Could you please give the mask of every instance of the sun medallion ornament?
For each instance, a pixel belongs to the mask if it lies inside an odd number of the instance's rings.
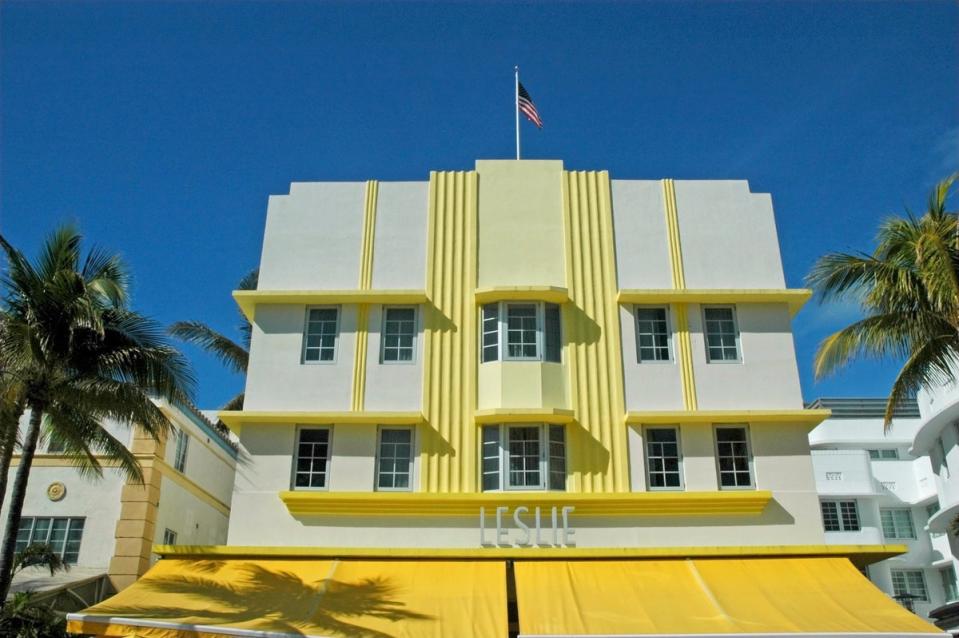
[[[66,486],[61,482],[52,482],[47,489],[47,495],[50,500],[55,502],[63,499],[66,494]]]

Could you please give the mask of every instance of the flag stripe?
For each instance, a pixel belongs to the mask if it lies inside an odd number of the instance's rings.
[[[521,82],[518,85],[518,101],[517,105],[519,110],[523,112],[528,119],[539,128],[543,128],[543,123],[534,104],[529,94]]]

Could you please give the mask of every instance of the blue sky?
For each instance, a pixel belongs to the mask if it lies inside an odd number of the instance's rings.
[[[294,180],[425,179],[430,169],[468,169],[477,158],[509,158],[514,151],[512,67],[517,64],[546,124],[541,132],[524,123],[524,158],[561,158],[572,169],[608,169],[614,178],[748,179],[754,192],[772,192],[788,286],[799,287],[813,260],[828,250],[869,249],[878,221],[909,206],[920,211],[933,183],[959,167],[959,6],[952,2],[874,3],[492,3],[478,4],[266,2],[65,3],[4,1],[0,6],[0,231],[32,255],[44,234],[61,222],[74,221],[92,242],[123,254],[135,276],[135,307],[163,322],[198,318],[231,335],[238,318],[228,291],[258,261],[268,194],[285,192]],[[856,307],[808,305],[794,323],[804,397],[884,395],[896,366],[865,362],[817,385],[811,377],[811,356],[819,339],[857,317]],[[199,405],[215,407],[241,388],[243,382],[206,356],[189,349],[200,379]]]

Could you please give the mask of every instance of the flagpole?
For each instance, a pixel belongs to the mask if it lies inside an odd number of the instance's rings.
[[[516,139],[516,159],[520,160],[520,123],[518,102],[519,94],[519,75],[518,66],[514,66],[515,76],[515,92],[514,99],[515,117]]]

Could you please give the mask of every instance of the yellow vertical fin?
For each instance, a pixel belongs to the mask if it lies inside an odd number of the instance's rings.
[[[568,286],[571,302],[565,312],[569,331],[570,390],[571,404],[581,428],[570,438],[574,488],[587,492],[629,492],[626,430],[622,425],[622,415],[625,410],[614,241],[613,237],[610,180],[607,172],[564,172],[563,188],[566,235]]]
[[[689,410],[698,409],[688,315],[688,305],[683,303],[675,303],[677,326],[677,360],[680,370],[684,409]],[[674,181],[673,179],[662,180],[672,281],[674,290],[686,288],[680,236],[677,204]]]
[[[360,270],[358,286],[359,290],[369,290],[372,286],[373,252],[378,191],[378,181],[369,179],[366,183],[363,226],[360,251]],[[351,411],[363,411],[365,402],[366,370],[367,365],[369,308],[368,304],[359,304],[357,311],[351,401]]]
[[[425,312],[423,407],[426,423],[422,429],[421,474],[421,490],[429,492],[469,492],[477,490],[477,441],[474,422],[475,390],[476,313],[474,295],[476,283],[476,253],[477,173],[473,171],[431,172],[429,191],[429,222],[426,290],[431,302]]]

